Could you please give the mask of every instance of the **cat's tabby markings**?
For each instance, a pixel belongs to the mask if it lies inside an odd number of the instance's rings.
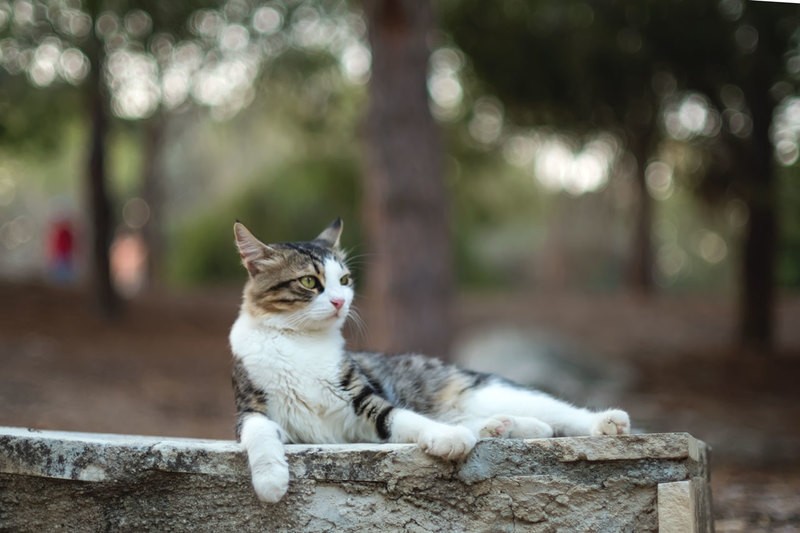
[[[453,460],[466,457],[480,437],[529,438],[584,435],[616,435],[630,432],[629,416],[622,410],[613,409],[598,413],[576,407],[538,391],[527,389],[497,376],[465,370],[422,355],[388,355],[347,351],[341,331],[354,297],[351,276],[338,242],[343,225],[338,218],[313,241],[272,244],[262,244],[240,222],[233,226],[238,250],[250,277],[245,285],[240,313],[229,335],[233,354],[233,380],[237,412],[237,435],[247,452],[254,488],[260,500],[277,503],[288,488],[289,474],[282,444],[287,443],[414,442],[429,454]]]

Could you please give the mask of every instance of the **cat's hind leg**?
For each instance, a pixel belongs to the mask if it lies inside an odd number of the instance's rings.
[[[485,419],[477,419],[466,424],[480,438],[545,438],[552,437],[554,433],[552,427],[544,422],[535,418],[531,417],[504,415],[495,415]]]
[[[462,409],[471,418],[490,418],[499,413],[516,418],[532,418],[550,426],[556,436],[580,436],[621,435],[630,433],[630,419],[624,411],[613,409],[596,412],[577,407],[541,392],[530,390],[504,382],[495,382],[469,392],[464,401]]]

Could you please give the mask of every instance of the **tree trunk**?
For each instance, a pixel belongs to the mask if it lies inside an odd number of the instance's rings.
[[[634,292],[640,295],[650,295],[653,291],[653,261],[652,238],[653,212],[654,202],[648,190],[645,176],[650,150],[650,135],[637,132],[631,135],[631,150],[636,160],[635,191],[636,202],[632,244],[628,278],[628,286]]]
[[[162,159],[166,124],[165,115],[159,113],[147,120],[144,125],[142,191],[142,197],[149,209],[149,216],[142,230],[147,252],[147,285],[152,287],[160,282],[164,243],[163,231],[165,222],[163,216],[164,189],[162,167]]]
[[[754,89],[747,99],[751,106],[753,125],[750,159],[750,171],[744,192],[744,198],[748,206],[749,214],[743,243],[739,319],[740,340],[746,347],[769,350],[773,343],[774,306],[775,302],[775,273],[778,238],[778,224],[776,212],[775,184],[773,150],[769,132],[775,108],[768,92],[768,87]]]
[[[106,139],[108,128],[108,118],[104,92],[102,71],[103,45],[92,31],[91,43],[88,48],[91,69],[87,85],[87,109],[91,120],[87,169],[89,207],[92,239],[91,254],[91,263],[92,284],[98,308],[102,315],[108,318],[114,317],[119,312],[120,302],[112,282],[110,267],[110,247],[113,234],[113,220],[109,195],[107,189],[106,160]],[[93,20],[96,20],[96,15],[99,10],[94,10]]]
[[[451,301],[454,283],[451,261],[451,245],[447,199],[443,176],[442,148],[438,130],[429,110],[426,83],[429,51],[427,41],[434,26],[432,10],[429,1],[399,0],[367,0],[364,5],[367,17],[373,60],[369,90],[370,102],[366,124],[366,157],[364,219],[371,254],[365,294],[366,321],[372,347],[388,352],[415,351],[446,357],[452,334]]]

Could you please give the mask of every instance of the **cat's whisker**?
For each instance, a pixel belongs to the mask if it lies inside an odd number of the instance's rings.
[[[348,259],[353,258],[358,258],[377,255],[373,252],[369,251],[362,251],[355,255],[351,255],[356,251],[356,247],[344,250],[346,255],[347,255]]]
[[[376,254],[370,253],[365,253],[356,255],[347,256],[347,264],[351,264],[354,262],[358,262],[362,263],[366,260],[370,260],[376,256]]]
[[[366,323],[360,315],[359,311],[354,307],[356,306],[351,306],[348,318],[351,322],[355,328],[354,332],[360,341],[366,341],[366,336],[367,330]]]
[[[296,313],[285,317],[285,325],[287,329],[296,330],[304,330],[308,322],[308,316],[304,313]]]
[[[350,255],[350,251],[346,255],[346,265],[351,266],[357,265],[359,266],[367,264],[377,255],[371,252],[366,252],[355,255]]]

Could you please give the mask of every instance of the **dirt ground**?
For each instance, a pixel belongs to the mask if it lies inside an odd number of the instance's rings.
[[[744,353],[731,349],[735,322],[731,303],[713,296],[685,296],[645,300],[622,295],[551,294],[504,296],[482,294],[465,297],[458,307],[461,333],[492,322],[545,331],[568,338],[598,358],[620,361],[632,369],[635,378],[616,400],[629,410],[636,425],[647,431],[688,431],[712,445],[712,485],[717,531],[800,531],[800,297],[783,297],[778,312],[778,349],[772,354]],[[0,425],[66,430],[230,439],[233,435],[233,412],[227,332],[238,310],[239,289],[209,289],[188,294],[159,293],[146,295],[128,304],[124,315],[117,321],[100,320],[81,292],[37,285],[0,283]]]

